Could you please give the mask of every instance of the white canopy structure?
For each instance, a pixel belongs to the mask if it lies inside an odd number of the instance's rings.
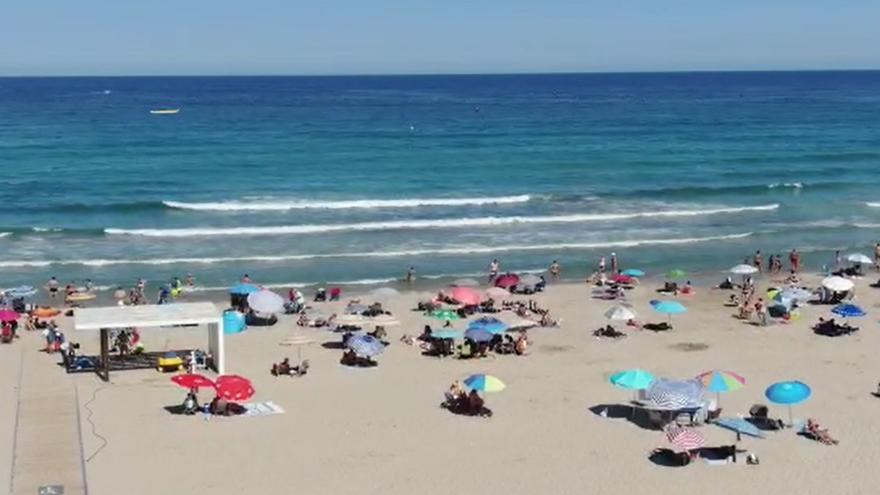
[[[151,327],[155,328],[188,325],[204,325],[208,326],[209,349],[212,354],[216,371],[220,374],[225,374],[225,355],[222,313],[213,303],[206,302],[198,303],[179,303],[163,305],[120,306],[92,308],[82,308],[75,311],[74,329],[78,331],[91,331],[100,330],[103,334],[110,329],[134,327],[140,328]],[[102,341],[107,336],[102,335]]]

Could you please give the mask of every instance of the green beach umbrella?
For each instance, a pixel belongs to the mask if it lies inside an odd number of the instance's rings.
[[[672,280],[685,278],[687,274],[686,273],[686,272],[680,269],[673,269],[666,273],[666,278]]]
[[[455,310],[445,309],[443,310],[437,310],[433,311],[430,315],[432,317],[440,320],[451,321],[459,320],[460,318],[459,314]]]

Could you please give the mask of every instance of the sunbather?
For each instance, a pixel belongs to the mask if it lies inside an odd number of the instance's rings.
[[[839,441],[831,437],[827,428],[823,429],[816,420],[810,418],[802,431],[803,435],[826,445],[837,445]]]

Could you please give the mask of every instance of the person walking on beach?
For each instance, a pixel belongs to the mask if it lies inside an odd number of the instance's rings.
[[[489,272],[488,277],[490,283],[497,277],[500,271],[500,264],[497,259],[493,259],[490,263],[488,269]]]
[[[880,242],[875,243],[874,251],[875,269],[880,270]]]
[[[757,250],[754,256],[753,261],[753,265],[757,268],[759,273],[763,273],[763,257],[760,250]]]
[[[561,271],[561,267],[557,260],[553,260],[548,270],[551,276],[551,279],[555,282],[559,280],[560,275]]]
[[[796,273],[799,271],[800,263],[800,255],[796,248],[793,248],[790,253],[789,258],[790,264],[790,268],[792,272]]]
[[[54,299],[57,295],[59,288],[59,283],[56,277],[52,276],[47,283],[47,287],[50,297]]]
[[[598,270],[599,274],[605,274],[606,270],[606,260],[604,256],[601,256],[598,263]]]
[[[415,266],[410,266],[406,273],[405,280],[408,283],[412,283],[415,281],[416,275],[416,271],[414,267]]]
[[[610,260],[611,266],[611,273],[615,275],[617,275],[619,271],[619,264],[617,256],[615,252],[613,252],[612,251]]]

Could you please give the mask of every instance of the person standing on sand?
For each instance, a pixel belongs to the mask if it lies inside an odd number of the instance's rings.
[[[880,242],[875,243],[874,252],[875,268],[880,271]]]
[[[548,270],[550,274],[553,281],[555,282],[559,280],[560,275],[561,271],[561,267],[557,260],[553,260]]]
[[[488,269],[489,274],[488,275],[490,284],[498,275],[501,269],[499,261],[497,259],[493,259],[490,263]]]
[[[599,274],[604,274],[606,271],[606,260],[604,256],[601,256],[599,260],[598,266],[598,270]]]
[[[619,264],[617,256],[615,252],[613,252],[612,251],[610,260],[611,266],[611,273],[615,275],[617,275],[619,271]]]
[[[839,270],[841,268],[842,262],[842,258],[841,254],[839,250],[835,250],[835,255],[834,264],[835,270]]]
[[[759,273],[763,273],[763,257],[760,250],[757,250],[754,256],[753,261],[753,265],[757,268]]]
[[[415,281],[416,275],[416,271],[414,267],[415,266],[410,266],[406,273],[405,280],[408,283],[412,283]]]
[[[796,274],[799,270],[800,264],[800,255],[796,248],[793,248],[790,253],[789,258],[791,271]]]

